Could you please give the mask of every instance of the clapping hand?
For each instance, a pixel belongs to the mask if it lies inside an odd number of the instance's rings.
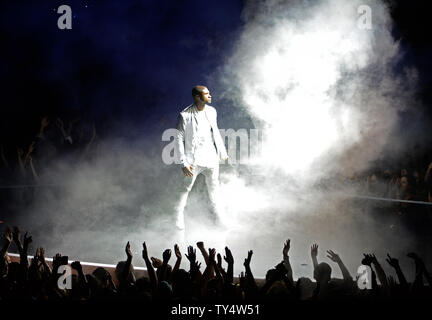
[[[151,257],[151,259],[153,267],[157,269],[161,267],[163,263],[162,260],[159,259],[154,257]]]
[[[209,248],[209,264],[215,264],[215,262],[216,250],[213,248]]]
[[[218,253],[217,256],[217,266],[220,268],[218,269],[222,269],[222,257],[220,253]]]
[[[230,250],[228,247],[225,247],[225,253],[224,260],[229,264],[234,264],[234,259]]]
[[[250,264],[253,253],[253,252],[254,251],[250,250],[249,249],[247,258],[245,258],[244,263],[245,264],[243,264],[245,268],[250,268]]]
[[[170,249],[166,249],[163,253],[163,262],[167,263],[169,260],[171,256],[171,251]]]
[[[182,256],[178,245],[176,243],[174,246],[174,251],[177,259],[181,260],[182,258]]]

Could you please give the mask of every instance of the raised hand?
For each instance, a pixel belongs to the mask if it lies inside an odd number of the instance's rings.
[[[216,250],[213,248],[209,248],[209,263],[213,263],[214,264],[215,262]]]
[[[176,243],[174,246],[174,251],[177,259],[181,259],[182,257],[179,247]]]
[[[126,256],[127,254],[127,259],[130,259],[128,260],[132,259],[133,256],[132,253],[129,241],[128,241],[125,248]]]
[[[197,247],[201,250],[205,250],[204,243],[201,241],[196,243]]]
[[[388,254],[387,253],[388,258],[386,258],[386,260],[389,264],[391,266],[394,268],[398,268],[399,267],[399,263],[398,259],[394,258],[393,258]]]
[[[150,258],[152,263],[153,267],[157,269],[161,267],[163,263],[162,260],[159,259],[154,257],[152,257]]]
[[[243,266],[244,264],[245,268],[250,268],[250,264],[253,253],[253,252],[254,251],[250,250],[249,249],[247,258],[245,258]]]
[[[52,264],[53,266],[53,270],[57,270],[57,268],[61,265],[61,261],[62,255],[59,253],[57,253],[53,258]]]
[[[142,257],[144,260],[148,260],[148,251],[146,245],[146,243],[144,242],[142,243],[143,247],[142,253]]]
[[[362,261],[362,264],[366,265],[371,266],[372,262],[374,264],[378,264],[376,256],[373,254],[364,254],[363,253],[364,257]]]
[[[311,247],[311,254],[312,258],[316,258],[318,254],[318,246],[317,244],[313,244]]]
[[[14,226],[13,229],[13,241],[18,245],[22,244],[21,243],[21,232],[19,228],[20,227]]]
[[[370,254],[363,254],[364,258],[362,260],[362,264],[364,265],[371,266],[372,262],[372,259]]]
[[[287,239],[284,244],[283,251],[283,256],[287,256],[290,249],[290,239]]]
[[[225,253],[224,260],[229,264],[234,264],[234,259],[230,250],[228,247],[225,247]]]
[[[40,248],[37,248],[34,257],[33,255],[32,263],[37,265],[40,260]],[[54,260],[53,263],[54,265]]]
[[[185,254],[186,258],[191,262],[189,263],[194,263],[196,260],[196,251],[192,246],[188,246],[187,250],[188,254]]]
[[[5,232],[4,237],[6,240],[7,241],[10,243],[11,243],[13,239],[13,235],[11,229],[8,227],[7,227]]]
[[[163,256],[163,262],[166,262],[166,264],[169,260],[171,256],[171,251],[170,249],[166,249],[163,253],[162,258]]]
[[[217,256],[217,264],[220,269],[222,269],[222,257],[220,253],[218,253]]]
[[[24,249],[28,248],[28,246],[32,241],[32,236],[28,236],[28,232],[27,231],[24,235],[23,242],[23,247]]]
[[[328,250],[327,253],[327,257],[334,262],[339,263],[341,262],[341,260],[338,254],[337,254],[331,250]]]
[[[40,247],[39,250],[39,259],[41,262],[45,262],[45,249],[42,247]]]

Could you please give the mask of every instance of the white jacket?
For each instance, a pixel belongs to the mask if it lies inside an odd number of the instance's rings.
[[[177,125],[177,133],[175,139],[175,145],[178,152],[180,165],[188,166],[194,163],[194,156],[197,144],[196,137],[197,125],[197,121],[196,117],[198,112],[205,112],[206,115],[211,127],[213,140],[220,160],[228,157],[225,146],[217,125],[217,113],[214,107],[206,105],[203,111],[199,111],[193,103],[180,112]]]

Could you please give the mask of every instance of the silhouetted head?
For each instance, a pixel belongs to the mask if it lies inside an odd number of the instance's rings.
[[[190,275],[187,271],[183,269],[179,269],[174,275],[172,283],[173,289],[176,295],[181,294],[192,285]]]
[[[128,275],[126,279],[123,279],[123,275],[124,269],[126,265],[126,261],[121,261],[117,263],[116,267],[115,272],[117,279],[121,282],[135,282],[134,271],[132,264],[130,265],[130,269]]]
[[[314,285],[311,279],[304,277],[302,277],[297,280],[296,286],[299,296],[300,300],[305,300],[310,298],[313,296],[314,286]]]
[[[331,269],[330,265],[324,262],[318,264],[314,271],[314,279],[318,282],[328,282],[331,278]]]
[[[108,271],[102,267],[99,267],[95,269],[92,274],[96,279],[101,287],[105,288],[108,287],[109,283],[109,279],[110,275]]]
[[[270,281],[274,280],[278,278],[278,271],[275,269],[269,269],[266,274],[266,281]]]
[[[166,281],[161,281],[158,287],[158,294],[157,292],[158,297],[162,299],[163,301],[170,300],[171,300],[173,293],[171,285]]]

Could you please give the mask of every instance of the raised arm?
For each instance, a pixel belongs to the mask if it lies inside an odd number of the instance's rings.
[[[190,269],[189,271],[192,281],[196,281],[201,277],[201,273],[199,270],[201,264],[198,264],[196,261],[196,251],[192,246],[188,246],[188,254],[185,254],[186,258],[189,260],[190,264]]]
[[[182,255],[180,251],[179,247],[176,243],[174,246],[174,251],[176,258],[176,262],[172,271],[169,277],[169,282],[172,283],[173,278],[176,273],[177,273],[180,268],[182,257]]]
[[[388,254],[387,253],[388,258],[386,258],[386,260],[390,266],[394,268],[398,277],[399,281],[400,284],[403,289],[406,290],[408,289],[408,284],[406,279],[400,267],[398,259],[393,258]]]
[[[127,256],[127,259],[124,268],[122,272],[122,279],[118,279],[121,281],[121,280],[126,281],[128,278],[131,271],[131,269],[132,261],[133,257],[129,241],[128,241],[125,248],[125,252]],[[135,279],[133,278],[132,278],[134,283]]]
[[[252,259],[253,251],[249,249],[247,258],[245,258],[244,262],[245,272],[246,280],[245,278],[246,283],[245,284],[246,292],[248,295],[255,294],[258,290],[255,280],[250,267],[251,257]]]
[[[209,256],[206,250],[203,242],[201,240],[200,242],[196,242],[198,243],[196,244],[198,248],[201,252],[205,261],[206,265],[208,265],[208,260]]]
[[[430,287],[431,285],[432,287],[432,279],[431,275],[427,270],[425,265],[422,259],[415,253],[412,252],[407,254],[408,257],[414,260],[416,268],[416,273],[416,280],[423,282],[422,277],[424,275]],[[421,276],[421,280],[418,280],[417,278]]]
[[[222,257],[220,253],[218,253],[217,256],[217,262],[216,267],[217,267],[219,271],[222,275],[224,279],[225,282],[227,279],[227,275],[224,269],[223,270],[222,261]]]
[[[171,251],[170,249],[166,249],[163,253],[163,260],[161,268],[160,277],[162,277],[158,280],[161,281],[167,280],[168,277],[167,276],[168,263],[171,257]]]
[[[338,254],[337,254],[331,250],[328,250],[327,253],[327,257],[332,260],[332,261],[337,263],[342,273],[344,281],[351,281],[353,280],[349,272],[344,264]]]
[[[382,287],[387,290],[388,288],[388,283],[386,275],[383,269],[379,263],[375,255],[373,254],[367,255],[365,254],[364,256],[370,259],[372,265],[373,264],[374,265],[377,276],[380,282]]]
[[[89,290],[88,282],[83,272],[83,269],[81,264],[80,261],[75,261],[71,263],[71,268],[77,271],[78,275],[78,280],[81,287],[80,293],[82,297],[88,297],[90,293]]]
[[[228,247],[225,247],[225,253],[224,260],[227,262],[228,266],[226,274],[226,282],[231,283],[233,283],[233,275],[234,259],[230,250]]]
[[[292,268],[290,264],[289,255],[288,255],[290,248],[290,239],[289,239],[284,243],[283,252],[283,263],[287,271],[287,276],[288,280],[293,287],[294,285]]]
[[[23,279],[27,279],[27,273],[29,265],[28,260],[28,247],[29,245],[32,241],[32,237],[28,236],[27,232],[24,234],[23,243],[22,245],[21,241],[20,230],[19,228],[15,226],[14,228],[13,235],[13,239],[17,247],[18,251],[20,255],[20,263],[22,274]]]
[[[144,241],[143,244],[142,256],[145,262],[149,278],[152,285],[153,291],[154,292],[156,292],[158,285],[158,280],[156,274],[156,273],[149,258],[147,249],[146,244]]]
[[[316,243],[311,246],[311,256],[313,264],[313,268],[315,271],[315,269],[318,265],[317,257],[318,253],[318,246]]]

